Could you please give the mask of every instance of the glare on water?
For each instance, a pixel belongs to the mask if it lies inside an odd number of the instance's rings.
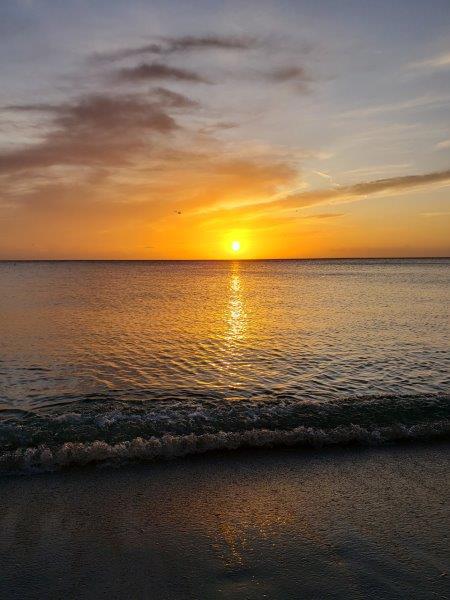
[[[229,299],[228,322],[229,327],[228,331],[227,340],[231,346],[240,340],[245,337],[246,324],[247,316],[245,310],[244,292],[240,274],[239,271],[239,262],[233,262],[231,268],[229,282]]]
[[[133,398],[138,390],[149,399],[161,393],[186,398],[188,394],[221,392],[231,396],[250,397],[282,392],[308,398],[336,397],[372,393],[416,393],[442,391],[448,383],[447,343],[448,329],[446,310],[449,261],[273,261],[0,263],[0,405],[38,408],[91,394],[120,394],[124,399]]]

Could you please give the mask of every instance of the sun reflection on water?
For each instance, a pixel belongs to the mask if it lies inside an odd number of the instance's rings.
[[[238,262],[232,263],[229,282],[229,296],[227,316],[228,329],[226,338],[229,344],[233,345],[244,339],[246,335],[247,321],[247,314],[245,308],[245,303],[243,286],[241,276],[239,271],[240,267]]]

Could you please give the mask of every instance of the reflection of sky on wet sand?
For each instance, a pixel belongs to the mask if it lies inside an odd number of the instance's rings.
[[[106,597],[112,588],[123,598],[221,598],[232,599],[363,598],[369,588],[379,598],[415,597],[429,597],[430,580],[437,597],[444,597],[448,581],[440,574],[447,571],[448,544],[442,533],[446,505],[440,476],[448,462],[444,446],[424,447],[411,446],[362,451],[338,450],[327,452],[270,452],[206,456],[136,468],[74,471],[31,478],[12,478],[2,484],[2,500],[9,508],[0,512],[1,541],[8,554],[0,584],[15,585],[18,591],[35,584],[40,592],[51,574],[55,597],[71,597],[80,580],[89,581],[91,597]],[[88,577],[95,570],[97,578]]]

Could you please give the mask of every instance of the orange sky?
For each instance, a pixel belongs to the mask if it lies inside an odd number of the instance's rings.
[[[44,2],[39,12],[32,3],[3,9],[7,35],[0,41],[0,67],[4,68],[0,96],[0,259],[94,258],[149,259],[416,256],[448,256],[450,252],[450,132],[442,124],[450,122],[448,41],[437,12],[429,23],[408,22],[408,31],[416,31],[416,36],[393,36],[385,26],[385,15],[377,3],[370,15],[358,10],[336,13],[282,1],[253,23],[242,3],[229,12],[216,8],[196,16],[196,25],[170,11],[171,2],[144,7],[140,16],[116,2],[79,12],[76,3],[67,2],[56,15]],[[400,6],[390,8],[390,20],[405,18]],[[240,241],[240,252],[232,253],[232,241]],[[109,27],[101,25],[107,9]],[[58,30],[50,25],[58,17]]]

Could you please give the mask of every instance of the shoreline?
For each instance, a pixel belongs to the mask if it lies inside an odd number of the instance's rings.
[[[311,431],[303,427],[292,430],[251,430],[243,433],[221,432],[215,436],[208,434],[194,436],[190,435],[154,437],[147,439],[138,437],[124,443],[110,444],[100,440],[90,443],[67,443],[60,447],[52,448],[45,446],[22,448],[0,454],[0,483],[4,477],[24,477],[49,473],[69,472],[73,470],[95,468],[122,468],[188,459],[194,457],[235,454],[240,455],[259,451],[330,452],[334,450],[354,450],[392,448],[399,446],[441,444],[450,443],[449,426],[447,422],[438,423],[441,430],[437,429],[436,422],[414,427],[414,436],[404,425],[373,432],[359,428],[350,433],[343,428],[329,432],[319,432],[318,438],[311,436]]]
[[[243,399],[238,402],[221,397],[193,398],[189,400],[172,399],[143,403],[116,401],[96,397],[94,402],[72,402],[70,410],[65,407],[44,413],[9,419],[0,425],[0,473],[38,470],[49,471],[71,466],[105,462],[144,461],[165,458],[174,458],[220,450],[229,451],[244,448],[280,447],[317,448],[344,446],[377,446],[398,441],[450,439],[450,422],[448,418],[449,397],[445,393],[402,396],[373,396],[316,402],[284,397],[280,399]]]
[[[444,598],[449,595],[450,564],[448,560],[448,511],[450,442],[404,443],[373,448],[337,447],[314,450],[276,448],[219,452],[145,464],[130,464],[120,469],[90,466],[28,477],[9,476],[1,478],[0,526],[3,533],[0,544],[0,596],[10,599],[65,598],[127,598],[208,599],[381,598]]]

